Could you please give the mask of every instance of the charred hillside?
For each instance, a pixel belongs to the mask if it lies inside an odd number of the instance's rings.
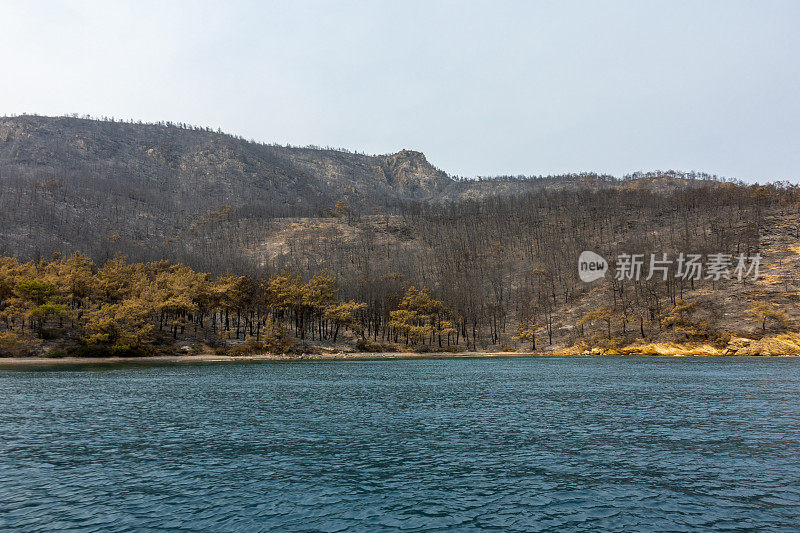
[[[218,218],[223,211],[226,218],[258,219],[319,214],[342,202],[350,206],[369,208],[403,200],[429,199],[442,194],[454,182],[445,173],[434,168],[420,152],[404,151],[384,156],[369,156],[341,151],[264,145],[200,128],[182,126],[101,121],[64,117],[23,116],[0,118],[0,230],[3,252],[24,256],[60,250],[87,249],[96,257],[112,244],[123,240],[131,253],[144,259],[150,256],[146,250],[156,248],[159,255],[172,248],[170,240],[186,242],[197,223]],[[166,250],[157,250],[166,242]]]
[[[502,177],[472,180],[454,179],[429,163],[423,153],[407,150],[387,155],[367,155],[332,149],[287,147],[257,143],[203,128],[174,124],[150,124],[64,117],[21,116],[0,118],[0,252],[26,259],[79,250],[101,262],[119,251],[136,260],[172,259],[215,271],[252,263],[249,252],[269,238],[278,219],[341,216],[356,217],[377,213],[398,214],[415,203],[475,201],[496,196],[521,196],[549,191],[596,191],[608,189],[627,189],[666,193],[720,183],[704,175],[665,173],[630,176],[621,180],[611,176],[589,173],[542,177]]]
[[[261,144],[206,129],[185,126],[130,123],[59,117],[20,116],[0,119],[0,159],[5,179],[34,179],[45,184],[52,180],[65,180],[64,186],[107,188],[113,193],[117,187],[136,198],[150,192],[166,198],[174,208],[197,207],[196,203],[228,204],[238,207],[252,204],[276,212],[326,208],[340,199],[378,203],[398,199],[429,198],[444,191],[453,182],[445,173],[434,168],[421,153],[407,150],[384,156],[372,156],[333,150],[289,147]]]
[[[621,179],[593,173],[543,177],[508,176],[470,180],[456,179],[433,167],[421,153],[409,151],[373,156],[334,150],[263,145],[208,130],[190,127],[26,116],[0,119],[0,254],[25,260],[82,252],[97,265],[84,269],[94,275],[104,263],[122,270],[117,255],[148,264],[132,267],[134,272],[153,270],[153,277],[137,281],[130,286],[167,290],[175,284],[163,277],[184,271],[163,261],[179,262],[221,278],[216,312],[244,318],[246,335],[237,318],[235,341],[259,331],[267,316],[278,317],[287,325],[311,323],[324,340],[332,319],[348,324],[350,340],[371,338],[377,345],[438,347],[454,338],[456,346],[497,350],[547,341],[548,350],[593,349],[651,351],[668,342],[678,353],[692,342],[708,353],[737,352],[766,335],[795,334],[800,317],[800,285],[795,274],[800,256],[800,187],[783,183],[760,186],[724,182],[705,175],[664,172],[631,175]],[[746,283],[737,280],[681,277],[675,272],[662,279],[614,279],[586,283],[578,278],[576,260],[587,249],[605,257],[696,254],[707,263],[713,255],[763,257],[763,275]],[[279,303],[262,291],[267,280],[289,283],[292,295],[320,276],[335,284],[336,306],[308,316],[301,300]],[[45,262],[18,264],[12,260],[4,283],[7,302],[0,301],[0,319],[28,316],[15,307],[31,279],[42,275]],[[198,295],[189,310],[162,309],[163,298],[147,292],[146,305],[155,305],[159,328],[170,319],[175,342],[193,320],[202,331],[206,295]],[[800,353],[800,346],[752,348],[753,353]],[[226,289],[227,272],[241,275],[244,285]],[[427,303],[413,309],[421,287]]]

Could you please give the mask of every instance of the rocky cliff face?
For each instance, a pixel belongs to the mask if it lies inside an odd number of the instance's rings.
[[[384,156],[382,167],[388,186],[405,192],[408,197],[429,197],[441,194],[452,183],[449,177],[443,172],[433,167],[422,152],[408,150],[402,150],[395,154]]]

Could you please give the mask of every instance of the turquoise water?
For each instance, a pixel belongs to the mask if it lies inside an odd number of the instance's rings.
[[[493,530],[499,531],[572,530],[796,530],[800,522],[800,360],[792,358],[504,358],[352,362],[236,363],[0,370],[0,529],[113,531],[144,530],[284,531]]]

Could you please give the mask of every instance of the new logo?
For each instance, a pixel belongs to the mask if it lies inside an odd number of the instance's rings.
[[[604,277],[605,274],[608,269],[608,263],[602,256],[590,251],[585,251],[580,254],[578,261],[578,272],[580,279],[584,282],[588,283]]]

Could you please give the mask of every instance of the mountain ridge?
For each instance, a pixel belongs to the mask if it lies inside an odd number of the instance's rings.
[[[454,200],[490,194],[511,194],[545,188],[581,188],[589,185],[597,187],[626,182],[646,183],[651,176],[673,181],[672,189],[692,182],[713,183],[721,179],[704,173],[668,171],[641,172],[620,178],[600,173],[586,172],[549,176],[504,176],[472,179],[455,177],[431,164],[423,152],[406,149],[387,154],[365,154],[341,149],[261,143],[211,129],[180,124],[131,122],[64,116],[19,115],[0,118],[0,164],[6,166],[35,165],[42,172],[49,166],[69,169],[81,164],[99,165],[105,163],[107,174],[112,177],[121,164],[141,174],[172,173],[177,177],[189,175],[219,178],[237,174],[251,178],[250,184],[257,188],[266,180],[277,197],[297,197],[303,205],[321,204],[310,193],[325,198],[325,207],[339,200],[370,204],[402,200]]]
[[[213,184],[220,181],[233,188],[226,201],[235,203],[235,196],[250,197],[247,187],[269,190],[272,196],[288,201],[294,197],[302,205],[322,208],[346,197],[353,199],[376,197],[392,200],[429,198],[444,190],[454,182],[446,173],[433,167],[421,152],[405,150],[385,155],[365,155],[335,150],[289,147],[257,143],[205,129],[73,118],[26,115],[0,118],[0,162],[8,173],[19,171],[59,172],[84,171],[87,165],[102,172],[107,178],[122,177],[130,171],[149,178],[158,175],[194,182],[204,188],[194,192],[224,193]]]

